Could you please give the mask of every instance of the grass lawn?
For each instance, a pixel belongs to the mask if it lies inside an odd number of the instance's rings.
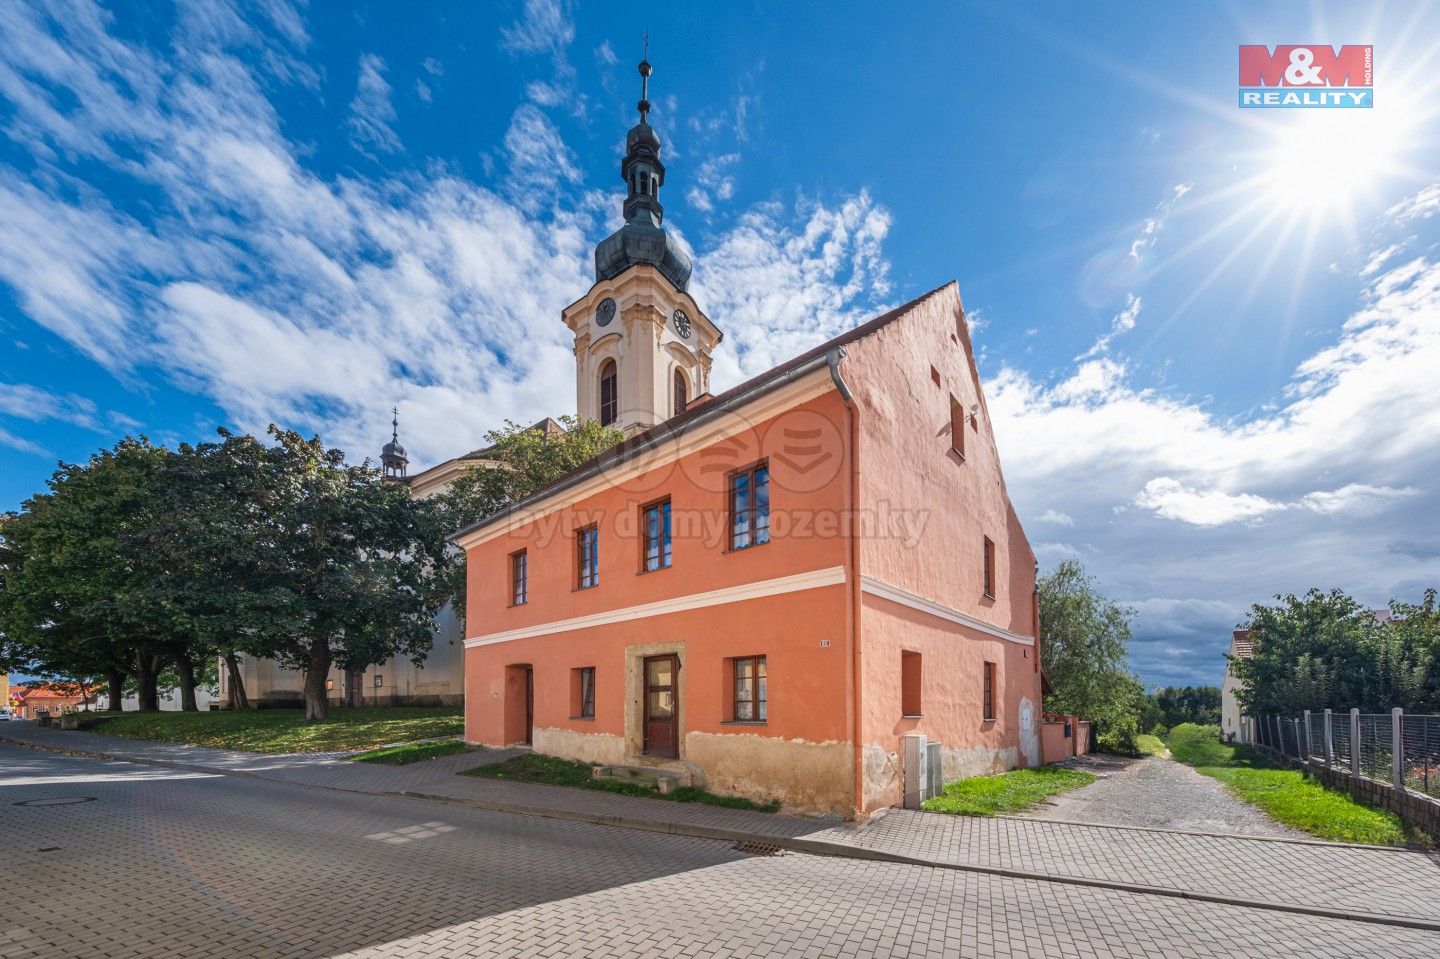
[[[741,797],[717,795],[695,787],[680,787],[667,794],[660,793],[658,789],[637,783],[592,778],[592,765],[535,754],[525,754],[505,761],[464,770],[460,774],[503,780],[534,783],[604,791],[627,795],[703,804],[773,813],[781,807],[777,800],[763,805]]]
[[[1059,765],[1047,765],[1032,769],[1018,769],[999,775],[974,777],[949,783],[940,795],[925,801],[923,807],[926,811],[967,815],[989,815],[1025,811],[1049,797],[1087,785],[1097,779],[1093,774]]]
[[[1160,737],[1150,734],[1138,734],[1136,738],[1136,746],[1141,755],[1148,756],[1164,756],[1167,747]]]
[[[1343,793],[1330,790],[1296,770],[1281,767],[1254,750],[1220,742],[1218,727],[1181,724],[1170,731],[1169,748],[1174,758],[1225,784],[1234,794],[1269,814],[1273,819],[1325,840],[1382,845],[1395,845],[1428,840],[1393,813],[1361,804]]]
[[[469,751],[470,747],[458,740],[444,740],[446,741],[415,743],[388,747],[363,753],[349,757],[352,761],[378,763],[396,765],[403,765]]]
[[[410,741],[456,735],[463,731],[463,716],[460,708],[367,707],[355,709],[331,707],[329,720],[322,723],[306,723],[301,710],[245,710],[191,713],[174,712],[121,714],[96,726],[95,732],[144,740],[269,753],[315,752],[361,750]]]

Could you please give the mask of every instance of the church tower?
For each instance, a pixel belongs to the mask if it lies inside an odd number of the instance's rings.
[[[381,454],[382,474],[384,479],[394,481],[404,481],[408,465],[408,458],[405,450],[398,440],[398,407],[392,410],[392,440],[383,446]]]
[[[650,427],[680,412],[696,397],[709,391],[711,354],[723,335],[700,309],[687,291],[691,270],[690,257],[662,227],[663,211],[659,197],[665,178],[660,139],[649,124],[648,80],[653,70],[644,59],[639,67],[643,95],[638,103],[639,121],[628,133],[621,173],[627,188],[623,227],[596,246],[595,257],[596,280],[586,296],[564,309],[563,320],[574,335],[578,416],[632,432]]]

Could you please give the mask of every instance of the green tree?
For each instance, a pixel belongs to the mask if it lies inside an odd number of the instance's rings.
[[[1128,741],[1132,748],[1144,689],[1129,670],[1128,646],[1131,636],[1130,620],[1135,611],[1104,596],[1078,560],[1063,561],[1038,581],[1043,664],[1052,691],[1044,697],[1046,710],[1093,718],[1101,735],[1107,735],[1123,749]]]
[[[142,438],[125,438],[112,449],[99,452],[84,464],[62,464],[49,481],[49,492],[29,498],[18,513],[5,516],[0,532],[6,543],[5,582],[0,594],[0,628],[10,661],[24,660],[32,671],[51,678],[83,682],[103,676],[109,686],[111,707],[116,709],[126,674],[135,678],[141,710],[158,709],[157,679],[169,652],[164,624],[152,601],[157,565],[142,547],[139,532],[149,528],[158,499],[157,490],[167,452]]]
[[[436,502],[450,534],[460,530],[520,500],[582,466],[623,440],[623,432],[592,420],[560,417],[561,431],[551,431],[536,426],[524,427],[508,419],[503,427],[486,434],[491,447],[486,455],[493,465],[475,466],[463,473]],[[465,597],[465,568],[463,559],[448,570],[447,596],[463,617]]]
[[[264,627],[252,638],[252,650],[304,672],[305,715],[310,720],[328,719],[326,680],[337,660],[353,670],[401,654],[421,660],[432,643],[433,617],[444,601],[448,558],[441,510],[427,500],[414,500],[404,486],[384,481],[376,468],[346,464],[342,452],[271,426],[275,446],[266,449],[262,466],[268,494],[248,511],[241,552],[257,562],[246,576],[259,589],[285,597],[282,628]]]

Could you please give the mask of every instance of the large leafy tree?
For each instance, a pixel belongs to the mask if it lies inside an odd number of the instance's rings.
[[[435,503],[450,534],[455,532],[526,497],[590,461],[623,439],[623,432],[594,421],[565,416],[559,420],[562,430],[554,431],[535,426],[525,427],[507,420],[504,427],[486,434],[491,446],[486,455],[489,463],[466,470]],[[463,616],[465,595],[464,560],[450,567],[446,595]]]
[[[1440,618],[1435,609],[1435,591],[1428,591],[1420,604],[1393,603],[1388,618],[1374,613],[1337,588],[1325,593],[1313,588],[1302,596],[1276,596],[1273,605],[1254,604],[1245,625],[1251,632],[1253,656],[1232,661],[1232,667],[1244,686],[1236,695],[1244,712],[1252,715],[1273,714],[1294,715],[1304,710],[1358,708],[1366,712],[1384,712],[1395,706],[1416,710],[1440,708],[1437,694],[1436,653],[1440,646]]]
[[[252,650],[304,671],[305,717],[316,721],[328,718],[326,682],[334,662],[355,670],[399,654],[421,659],[432,643],[433,617],[444,600],[448,559],[441,511],[428,501],[413,499],[402,485],[386,482],[370,466],[346,464],[342,451],[324,448],[319,440],[271,427],[275,445],[266,450],[262,468],[268,494],[242,527],[243,552],[256,563],[246,574],[257,588],[284,598],[285,629],[264,629],[255,636]]]
[[[116,708],[126,674],[134,677],[141,709],[158,709],[157,679],[171,652],[165,622],[152,600],[157,564],[142,546],[143,532],[153,524],[167,452],[143,439],[124,439],[112,449],[95,454],[86,464],[62,464],[49,481],[49,491],[26,500],[20,513],[5,516],[0,532],[5,541],[4,587],[0,594],[0,627],[10,661],[24,661],[29,669],[48,677],[79,681],[102,677],[109,683],[111,708]]]
[[[1044,670],[1052,690],[1045,698],[1046,710],[1094,718],[1099,727],[1120,734],[1121,746],[1134,735],[1143,688],[1129,669],[1128,646],[1131,636],[1130,620],[1135,611],[1104,596],[1078,560],[1065,560],[1039,579],[1038,586]]]

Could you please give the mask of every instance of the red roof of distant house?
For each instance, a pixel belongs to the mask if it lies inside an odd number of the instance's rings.
[[[1251,658],[1253,654],[1253,642],[1250,637],[1248,630],[1238,630],[1233,632],[1232,643],[1233,655],[1240,658]]]

